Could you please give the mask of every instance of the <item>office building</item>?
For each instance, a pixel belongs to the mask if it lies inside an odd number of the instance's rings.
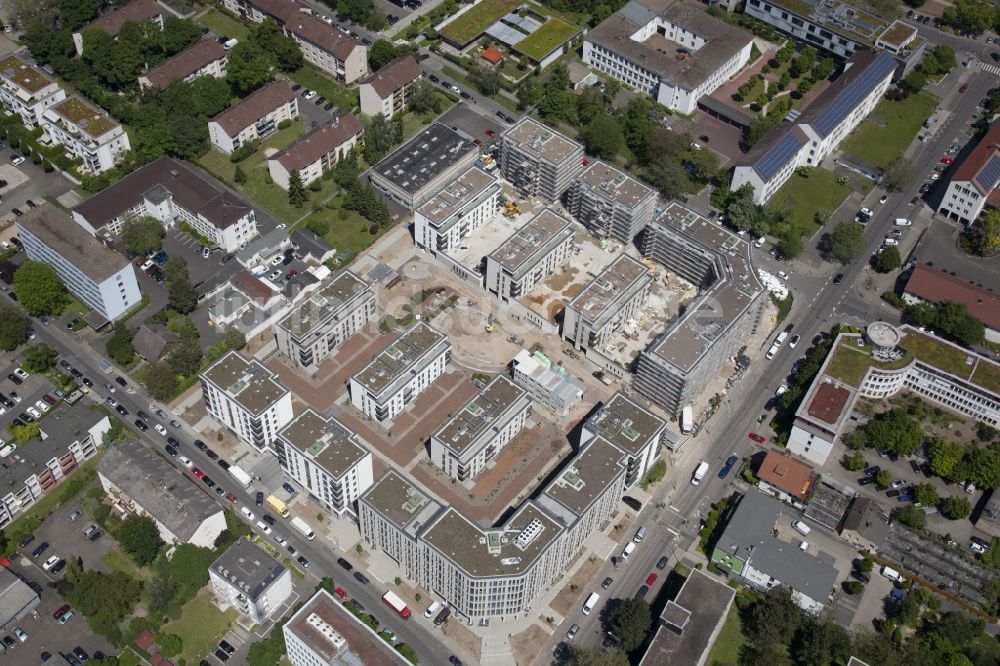
[[[384,158],[370,169],[369,177],[374,187],[388,197],[409,208],[413,209],[422,205],[446,185],[471,169],[479,155],[478,146],[447,126],[436,122],[422,130],[405,144]]]
[[[236,541],[211,564],[208,570],[211,587],[217,601],[222,608],[233,608],[253,625],[261,625],[288,600],[292,593],[291,572],[277,560],[251,541],[245,538]]]
[[[420,69],[412,55],[406,55],[389,63],[362,81],[360,87],[360,104],[362,113],[371,117],[381,115],[388,120],[397,114],[405,112],[409,102],[409,91],[420,77]]]
[[[435,256],[440,252],[447,252],[458,247],[461,241],[495,216],[500,204],[501,185],[498,178],[475,165],[444,187],[414,212],[414,236],[416,245],[425,249]]]
[[[742,70],[750,59],[753,35],[705,13],[703,6],[684,0],[631,0],[585,35],[583,47],[583,62],[636,89],[651,95],[657,102],[670,109],[685,114],[694,113],[700,98],[711,93]]]
[[[698,288],[698,295],[639,356],[634,386],[640,394],[672,416],[679,415],[682,408],[693,403],[705,388],[727,374],[735,358],[758,325],[768,294],[760,283],[750,257],[750,243],[679,204],[673,203],[647,228],[642,241],[643,256],[658,263]]]
[[[448,337],[423,321],[418,321],[415,325],[398,337],[396,341],[352,377],[350,381],[350,393],[353,406],[369,417],[378,421],[391,421],[443,374],[451,356],[451,348]]]
[[[336,420],[324,418],[310,408],[294,418],[279,432],[275,447],[283,471],[303,487],[329,511],[339,515],[356,513],[354,505],[360,495],[373,484],[372,454],[358,442],[358,436]]]
[[[631,319],[637,317],[654,279],[645,265],[626,254],[620,254],[578,294],[567,304],[563,313],[562,334],[563,339],[570,341],[577,350],[601,350],[612,341],[613,336]]]
[[[659,458],[661,450],[667,438],[666,422],[653,414],[644,406],[618,391],[584,422],[581,434],[581,448],[593,439],[599,437],[615,446],[625,454],[625,488],[630,488],[638,482]]]
[[[555,414],[565,416],[569,411],[582,397],[586,387],[581,380],[571,375],[559,366],[553,366],[550,360],[540,352],[530,353],[522,348],[511,362],[511,374],[514,382],[525,389],[533,399]]]
[[[566,197],[566,209],[598,239],[616,239],[627,245],[631,244],[636,235],[652,220],[657,198],[656,192],[639,181],[602,161],[596,161],[587,167],[570,188]]]
[[[734,168],[730,188],[735,191],[747,183],[754,187],[754,201],[759,204],[767,202],[791,176],[799,166],[818,166],[875,108],[891,84],[897,63],[891,54],[884,51],[861,50],[856,53],[845,63],[843,72],[799,113],[793,120],[783,122],[769,132],[744,156],[738,159]]]
[[[216,39],[205,39],[152,68],[139,78],[139,87],[153,87],[164,91],[175,80],[190,82],[202,76],[211,76],[217,78],[225,78],[228,52]]]
[[[531,413],[531,400],[524,389],[514,384],[504,376],[498,375],[430,437],[430,461],[455,481],[465,482],[477,477],[524,428]]]
[[[153,0],[135,0],[104,14],[100,17],[73,34],[72,37],[78,56],[83,54],[84,46],[83,33],[92,28],[97,28],[102,30],[112,37],[116,37],[126,22],[133,22],[150,21],[157,29],[162,30],[164,22],[164,10]]]
[[[45,205],[29,211],[17,220],[18,235],[29,259],[43,262],[52,266],[68,290],[83,303],[108,321],[117,321],[142,301],[133,266],[125,257],[115,252],[90,234],[54,205]]]
[[[536,197],[547,203],[558,201],[575,181],[582,168],[584,152],[583,145],[527,116],[503,132],[500,139],[501,147],[500,168],[504,178],[509,182],[525,197]]]
[[[62,145],[69,157],[81,160],[80,168],[88,172],[99,174],[113,168],[123,153],[131,149],[129,138],[123,127],[104,112],[84,102],[78,96],[71,96],[46,109],[42,117],[42,126],[53,144]]]
[[[902,296],[903,300],[909,304],[926,303],[936,305],[949,302],[965,305],[970,315],[980,321],[984,326],[985,340],[994,343],[1000,343],[1000,296],[992,289],[962,279],[948,272],[944,268],[932,267],[926,264],[917,264],[913,269],[905,285]]]
[[[259,450],[272,449],[276,435],[293,417],[291,392],[281,384],[276,375],[255,359],[249,359],[233,350],[200,374],[204,401],[209,414],[226,426],[241,440]]]
[[[486,257],[486,289],[505,301],[525,296],[569,258],[573,243],[574,230],[571,222],[550,209],[544,208]]]
[[[323,361],[334,352],[347,340],[375,319],[376,313],[375,296],[372,285],[348,269],[335,274],[298,304],[287,316],[280,320],[275,328],[275,338],[280,352],[296,367],[311,373],[315,372]]]
[[[277,125],[286,120],[290,121],[300,116],[297,98],[290,85],[285,79],[279,79],[264,86],[208,121],[209,137],[214,148],[228,155],[250,142],[262,140],[277,131]]]
[[[33,129],[41,125],[46,110],[66,99],[66,94],[58,82],[50,78],[38,68],[12,54],[0,59],[0,102],[6,112],[19,115],[24,126],[29,129]]]
[[[938,208],[938,213],[967,225],[972,224],[988,206],[997,208],[1000,201],[1000,195],[995,191],[1000,183],[1000,123],[994,123],[971,152],[961,160],[948,179],[945,192]]]
[[[110,239],[120,235],[125,222],[144,216],[153,217],[161,222],[168,229],[185,222],[226,252],[233,252],[257,235],[256,212],[248,202],[208,176],[179,160],[164,156],[140,168],[75,207],[72,212],[74,219],[86,229],[97,236]]]
[[[311,130],[279,152],[267,159],[269,173],[275,184],[288,191],[292,171],[298,171],[304,186],[308,186],[321,177],[352,151],[354,147],[363,141],[364,130],[359,120],[351,113],[344,113],[333,117],[329,122]]]

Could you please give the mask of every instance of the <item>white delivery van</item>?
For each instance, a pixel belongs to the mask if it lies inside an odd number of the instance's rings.
[[[646,527],[639,527],[634,537],[633,542],[637,543],[641,542],[644,538],[647,532]]]
[[[682,434],[691,434],[693,427],[693,408],[689,405],[684,407],[683,406],[681,418],[681,430]]]
[[[903,582],[903,578],[901,574],[897,571],[887,566],[883,566],[880,571],[881,575],[894,582],[898,583]]]
[[[435,616],[437,612],[441,609],[442,605],[440,602],[435,601],[428,607],[424,613],[424,618],[431,618]]]
[[[629,542],[625,547],[622,552],[622,558],[623,560],[627,559],[632,552],[636,549],[636,544],[633,542]]]
[[[780,345],[774,342],[766,354],[765,358],[768,360],[772,360],[779,350],[780,349]]]
[[[700,462],[693,475],[691,481],[691,485],[699,485],[701,481],[704,477],[708,470],[709,466],[707,462]]]
[[[583,615],[589,615],[599,601],[600,597],[597,593],[591,593],[583,605],[582,609]]]
[[[811,532],[811,528],[803,522],[798,520],[792,522],[792,527],[797,531],[804,536],[807,536]]]

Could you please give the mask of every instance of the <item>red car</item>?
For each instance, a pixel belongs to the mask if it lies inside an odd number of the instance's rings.
[[[72,608],[67,604],[60,607],[52,613],[52,618],[57,619],[65,613]]]
[[[336,595],[343,601],[345,601],[349,598],[347,592],[340,587],[337,587],[335,590]]]
[[[941,158],[940,163],[947,165],[949,165],[953,164],[954,160],[954,159],[948,156],[945,156]]]
[[[650,573],[646,580],[646,584],[647,586],[651,586],[655,583],[658,578],[658,577],[656,573]]]
[[[225,498],[230,501],[230,502],[235,504],[239,501],[237,497],[233,494],[230,492],[225,493]]]
[[[749,432],[749,438],[754,441],[758,443],[764,443],[767,441],[765,437],[759,435],[753,432]]]
[[[193,467],[191,471],[196,477],[200,479],[204,478],[205,474],[205,473],[198,468],[197,467]]]
[[[963,93],[967,92],[969,85],[966,83],[959,88],[959,93]]]

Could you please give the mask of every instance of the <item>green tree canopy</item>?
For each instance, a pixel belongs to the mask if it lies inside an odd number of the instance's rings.
[[[143,372],[144,385],[154,398],[161,401],[172,399],[176,394],[180,383],[176,373],[165,361],[158,361],[149,365]]]
[[[24,444],[31,440],[36,438],[40,439],[41,430],[39,422],[35,421],[21,426],[11,425],[11,431],[15,441],[19,444]]]
[[[411,86],[409,94],[409,107],[415,113],[419,114],[431,112],[436,112],[440,110],[439,100],[430,82],[422,78],[418,78]]]
[[[603,111],[594,114],[592,119],[583,132],[582,137],[586,146],[588,153],[606,159],[612,160],[624,147],[624,136],[618,121]]]
[[[876,475],[875,479],[877,484],[882,487],[885,487],[890,485],[892,481],[892,474],[890,470],[886,469],[881,469]]]
[[[578,647],[573,647],[568,657],[564,662],[566,666],[629,666],[629,661],[627,656],[622,650],[615,648],[607,650],[601,650]]]
[[[284,72],[292,72],[302,67],[304,63],[302,52],[297,43],[293,38],[285,35],[280,27],[271,18],[267,18],[264,22],[252,28],[249,39],[255,42],[260,48],[262,52],[269,55],[275,67]]]
[[[290,173],[289,177],[288,196],[288,200],[290,205],[300,208],[309,201],[309,197],[298,169],[293,169]]]
[[[972,506],[968,499],[962,496],[950,496],[942,499],[940,505],[942,514],[947,518],[953,520],[958,520],[966,518],[971,514]]]
[[[880,184],[890,192],[896,192],[904,189],[913,183],[916,177],[916,171],[912,163],[906,158],[900,157],[892,162],[886,169],[884,173]]]
[[[176,254],[169,257],[163,266],[163,271],[168,284],[178,280],[189,280],[189,269],[187,261],[182,257]]]
[[[141,566],[146,566],[154,561],[164,543],[160,537],[158,529],[154,520],[148,516],[131,515],[124,520],[116,533],[116,538],[126,552]]]
[[[132,342],[135,332],[127,328],[123,322],[117,322],[114,326],[112,334],[108,339],[105,345],[108,355],[117,363],[124,366],[128,365],[135,359],[135,352]]]
[[[887,412],[872,419],[865,427],[869,440],[886,451],[901,456],[911,456],[923,441],[923,428],[917,420],[911,417],[902,408],[893,408]]]
[[[28,335],[30,324],[20,308],[9,306],[0,306],[0,349],[11,351],[28,340]]]
[[[865,247],[865,240],[862,226],[851,222],[841,222],[834,227],[833,231],[824,238],[823,247],[824,253],[842,263],[848,263],[860,257]]]
[[[39,343],[29,346],[25,351],[22,367],[29,372],[39,374],[45,372],[53,367],[58,357],[56,350],[46,343]]]
[[[499,71],[492,68],[480,65],[474,65],[468,71],[468,76],[470,81],[476,88],[480,92],[486,95],[494,95],[498,93],[500,89],[502,81]]]
[[[237,96],[244,97],[262,86],[273,78],[271,60],[258,44],[251,40],[244,40],[230,50],[227,67],[227,80],[233,91]]]
[[[606,629],[616,637],[621,648],[628,653],[643,643],[652,623],[652,618],[649,605],[644,599],[629,598],[625,599],[619,599],[609,615]]]
[[[901,267],[902,259],[898,250],[895,246],[884,247],[876,257],[874,263],[875,270],[880,273],[889,273]]]
[[[38,261],[24,261],[14,274],[13,286],[22,305],[29,314],[38,316],[42,314],[59,315],[70,301],[70,297],[56,271],[49,264]]]
[[[122,229],[121,237],[126,249],[135,254],[144,254],[154,250],[159,251],[162,247],[162,240],[165,234],[163,225],[155,218],[144,216],[125,223]]]
[[[925,513],[922,509],[910,504],[892,510],[891,515],[892,519],[915,529],[921,530],[926,528],[927,522],[927,518]]]
[[[76,565],[73,557],[66,573],[70,586],[64,597],[80,612],[87,617],[91,628],[97,633],[117,644],[122,644],[121,631],[118,624],[130,614],[140,599],[143,587],[142,582],[119,570],[104,574],[96,569],[81,570]]]
[[[915,491],[915,501],[926,507],[932,507],[936,506],[940,498],[937,489],[933,484],[924,482],[917,485]]]
[[[198,293],[188,280],[176,280],[169,285],[168,292],[169,304],[172,309],[181,314],[186,314],[191,312],[197,307],[198,299]]]

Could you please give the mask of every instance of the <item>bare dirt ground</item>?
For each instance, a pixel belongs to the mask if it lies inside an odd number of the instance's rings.
[[[600,568],[602,561],[595,556],[591,555],[552,600],[548,605],[552,610],[560,615],[565,617],[574,604],[586,590],[586,586]],[[568,569],[575,565],[575,561],[565,567]]]
[[[543,649],[548,638],[548,634],[538,625],[533,624],[526,630],[518,634],[511,637],[511,646],[514,657],[514,661],[518,666],[531,664],[537,656],[540,650]]]
[[[614,526],[610,535],[611,539],[616,542],[620,541],[628,531],[634,520],[634,516],[630,513],[617,513],[612,516],[610,520],[614,521]]]
[[[481,638],[477,636],[466,626],[453,618],[449,618],[441,628],[444,635],[460,646],[474,657],[474,662],[478,663],[481,658],[481,652],[482,642]]]

